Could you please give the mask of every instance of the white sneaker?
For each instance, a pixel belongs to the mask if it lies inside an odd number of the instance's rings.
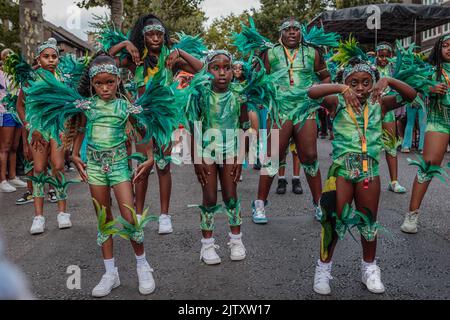
[[[30,232],[32,235],[39,234],[43,233],[45,228],[45,217],[41,215],[34,217],[33,222],[31,227]]]
[[[210,243],[205,244],[202,239],[202,246],[200,256],[200,260],[204,262],[205,264],[210,265],[220,264],[221,263],[221,259],[217,254],[215,250],[220,248],[219,247],[219,246],[214,244],[214,240]]]
[[[171,221],[171,217],[170,215],[162,214],[159,218],[159,229],[158,233],[161,234],[169,234],[173,232],[173,229]]]
[[[379,267],[375,264],[373,264],[366,267],[362,266],[362,282],[366,285],[368,290],[373,293],[380,294],[385,292],[385,289],[383,284],[381,281],[381,271]]]
[[[147,295],[153,293],[155,289],[155,282],[152,273],[154,270],[147,264],[145,264],[145,265],[137,267],[138,280],[139,284],[139,292],[143,295]]]
[[[418,232],[417,224],[419,215],[418,212],[410,212],[406,213],[404,222],[403,223],[400,228],[402,232],[414,234]]]
[[[328,295],[331,293],[331,289],[329,283],[329,281],[334,278],[331,275],[331,273],[332,263],[323,263],[319,260],[315,270],[314,283],[313,290],[317,293],[323,295]]]
[[[17,189],[15,187],[10,184],[9,184],[7,180],[5,180],[0,183],[0,192],[2,192],[9,193],[17,191]]]
[[[112,289],[116,288],[120,285],[120,281],[118,272],[117,268],[114,269],[116,269],[114,273],[105,273],[102,277],[99,283],[92,291],[92,296],[100,298],[100,297],[104,297],[110,294],[112,290]]]
[[[8,183],[12,186],[16,188],[25,188],[27,187],[27,183],[21,180],[20,178],[16,177],[15,178],[8,181]]]
[[[246,250],[243,244],[241,239],[230,239],[230,242],[227,244],[231,251],[230,255],[230,259],[233,261],[239,261],[245,259],[246,255]]]
[[[64,229],[72,227],[72,224],[70,218],[70,214],[62,212],[60,212],[57,216],[57,218],[59,229]]]

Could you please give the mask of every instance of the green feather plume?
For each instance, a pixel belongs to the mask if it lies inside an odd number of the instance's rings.
[[[340,218],[335,211],[331,216],[336,219],[336,223],[335,230],[340,240],[343,240],[347,231],[356,242],[356,239],[352,233],[351,230],[359,223],[359,219],[356,214],[356,210],[353,209],[351,205],[345,204]]]
[[[86,54],[86,56],[80,58],[76,58],[75,54],[66,54],[61,56],[59,61],[58,68],[59,73],[63,76],[64,82],[74,88],[78,88],[78,85],[81,78],[90,61],[90,57]]]
[[[326,33],[324,29],[314,26],[308,30],[308,26],[306,24],[302,24],[301,30],[302,34],[303,40],[307,45],[315,47],[338,47],[340,38],[339,34],[332,32]]]
[[[369,209],[365,208],[368,214],[363,213],[355,210],[355,217],[360,220],[356,224],[356,226],[361,235],[368,241],[375,241],[377,235],[379,231],[387,232],[386,228],[380,225],[380,223],[375,220],[373,213]]]
[[[136,118],[140,126],[144,126],[147,131],[143,141],[148,141],[152,136],[158,146],[164,146],[169,144],[171,140],[172,132],[177,129],[182,115],[181,111],[185,101],[185,97],[176,92],[177,82],[167,86],[169,76],[161,58],[158,65],[159,70],[152,79],[147,83],[145,92],[135,103],[136,106],[142,107],[143,112],[132,116]]]
[[[172,49],[180,49],[185,51],[194,57],[198,59],[202,59],[208,51],[208,49],[204,43],[204,41],[200,35],[192,36],[188,35],[183,32],[176,33],[180,41],[174,45]]]
[[[4,72],[11,77],[14,82],[16,87],[21,87],[26,83],[34,78],[34,71],[30,65],[25,61],[21,55],[15,53],[7,56],[4,62],[3,69]]]
[[[253,18],[249,16],[249,27],[241,22],[242,30],[240,33],[233,33],[232,38],[232,45],[236,47],[238,51],[242,53],[245,56],[255,53],[256,51],[263,52],[270,48],[272,48],[275,46],[268,39],[260,34],[256,28]]]
[[[130,40],[129,38],[119,30],[117,30],[115,26],[112,22],[108,21],[103,21],[100,28],[98,32],[96,32],[97,51],[104,50],[102,51],[108,52],[114,46],[124,41]],[[123,61],[125,58],[130,56],[126,49],[122,49],[116,56],[118,56],[120,61]]]
[[[391,150],[395,151],[402,143],[402,139],[401,138],[397,138],[396,134],[395,134],[388,130],[384,129],[383,128],[382,142],[387,152],[390,153],[389,151]]]
[[[358,58],[364,61],[368,61],[368,57],[364,51],[358,46],[357,40],[353,37],[349,37],[349,39],[345,41],[341,41],[340,45],[339,45],[337,53],[332,57],[332,61],[338,62],[341,66],[346,64],[353,58]]]
[[[82,181],[79,179],[73,179],[67,180],[65,176],[62,172],[59,172],[60,178],[61,179],[59,179],[55,177],[48,177],[47,182],[54,187],[59,194],[60,194],[63,199],[67,198],[67,190],[69,185],[72,184],[79,183]]]

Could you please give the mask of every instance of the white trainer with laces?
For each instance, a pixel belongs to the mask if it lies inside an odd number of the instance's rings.
[[[72,227],[72,224],[70,218],[70,214],[62,212],[60,212],[57,216],[57,218],[59,229],[66,229]]]
[[[34,217],[32,225],[30,231],[31,234],[34,235],[43,233],[45,229],[45,217],[41,215]]]
[[[27,183],[21,180],[20,178],[16,177],[15,178],[8,181],[8,183],[12,186],[16,188],[25,188],[27,187]]]
[[[366,266],[362,266],[362,281],[366,286],[369,291],[373,293],[380,294],[385,292],[385,288],[382,282],[381,281],[381,271],[379,267],[375,264],[373,264]]]
[[[0,192],[9,193],[17,191],[17,189],[13,186],[6,180],[5,180],[0,183]]]
[[[219,246],[214,244],[214,239],[202,239],[202,246],[200,254],[200,260],[204,262],[205,264],[210,265],[220,264],[221,263],[221,259],[216,252],[216,249],[219,249]]]
[[[173,229],[171,221],[171,216],[166,214],[161,214],[159,218],[159,228],[158,233],[161,234],[169,234],[173,232]]]
[[[230,242],[227,244],[230,249],[231,253],[230,254],[230,259],[233,261],[240,261],[246,258],[246,250],[242,242],[242,239],[230,239]]]
[[[334,278],[331,275],[332,262],[328,263],[323,263],[319,260],[315,270],[314,283],[313,290],[317,293],[323,295],[328,295],[331,293],[331,289],[329,283],[330,280]]]
[[[418,232],[417,223],[418,225],[418,219],[419,215],[417,211],[413,212],[410,212],[406,213],[404,222],[403,223],[401,226],[401,231],[408,233],[414,234]]]
[[[138,280],[139,284],[139,292],[143,295],[147,295],[153,293],[155,289],[155,282],[152,274],[154,271],[149,265],[148,263],[137,267]]]
[[[104,297],[110,294],[112,290],[120,286],[120,281],[119,277],[118,270],[119,269],[115,268],[115,272],[109,273],[105,273],[102,277],[99,283],[92,291],[92,296],[97,298]]]

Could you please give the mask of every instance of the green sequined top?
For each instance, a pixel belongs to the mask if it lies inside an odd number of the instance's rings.
[[[128,101],[121,99],[117,99],[109,101],[105,101],[97,97],[94,97],[90,107],[84,110],[87,120],[86,132],[87,142],[90,147],[98,151],[110,149],[117,147],[124,143],[128,139],[125,133],[126,125],[132,105]]]
[[[339,94],[339,104],[336,110],[336,115],[333,122],[334,139],[332,142],[333,149],[332,154],[333,160],[336,160],[348,153],[362,153],[360,137],[355,124],[347,110],[343,97]],[[365,108],[369,107],[369,120],[366,134],[367,144],[367,152],[369,157],[378,162],[382,146],[382,109],[378,102],[373,105],[369,100]],[[355,114],[361,132],[364,132],[364,108],[359,115]]]
[[[201,111],[198,119],[202,124],[202,133],[199,132],[200,127],[196,127],[197,134],[203,134],[203,142],[202,147],[211,150],[217,150],[212,153],[212,158],[216,160],[221,159],[227,159],[236,155],[238,144],[238,132],[241,109],[241,105],[245,102],[240,95],[232,91],[228,91],[224,93],[218,93],[211,90],[208,95],[202,98],[200,105]],[[208,157],[208,154],[203,153],[203,157]]]

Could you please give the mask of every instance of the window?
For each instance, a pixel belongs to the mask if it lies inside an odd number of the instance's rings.
[[[422,35],[423,40],[427,40],[433,38],[434,38],[440,35],[441,33],[439,29],[439,27],[434,27],[436,28],[433,28],[423,32]]]
[[[422,0],[422,4],[427,5],[435,5],[442,4],[443,0]]]
[[[445,34],[450,33],[450,23],[446,23],[448,24],[443,25],[443,32],[441,33]]]
[[[412,37],[409,37],[401,39],[401,42],[402,46],[406,48],[410,46],[412,42]]]

